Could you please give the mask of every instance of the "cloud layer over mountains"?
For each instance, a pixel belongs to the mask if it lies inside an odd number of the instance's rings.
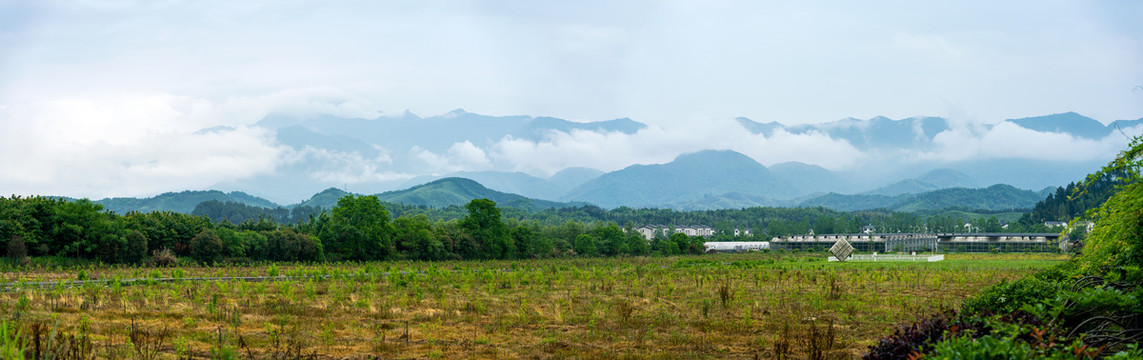
[[[894,0],[875,4],[846,2],[669,1],[592,1],[562,4],[509,1],[380,2],[258,1],[0,1],[0,193],[50,194],[80,197],[143,196],[172,190],[214,188],[245,190],[289,203],[332,185],[367,192],[396,186],[421,175],[471,171],[517,171],[544,177],[573,166],[613,171],[635,164],[666,163],[681,154],[707,149],[735,150],[768,166],[793,160],[835,171],[897,171],[918,163],[961,163],[992,159],[1034,159],[1081,163],[1105,161],[1128,140],[1119,132],[1096,136],[1002,123],[1002,119],[1074,111],[1105,121],[1134,118],[1143,112],[1143,66],[1143,4],[1124,2],[963,2],[936,4]],[[419,129],[407,122],[385,128],[357,121],[347,131],[269,121],[276,118],[353,119],[405,119],[402,108],[439,119],[458,106],[479,114],[557,116],[573,122],[529,117],[475,118],[485,126]],[[937,134],[918,127],[922,142],[894,132],[892,138],[910,146],[881,146],[881,136],[873,117],[880,114],[896,119],[922,114],[943,116],[948,124]],[[602,126],[576,125],[626,116],[632,119]],[[736,116],[752,118],[765,129],[748,129]],[[435,136],[456,129],[465,136]],[[870,121],[834,120],[850,115]],[[774,120],[787,126],[766,128]],[[807,125],[830,122],[829,128]]]
[[[365,193],[394,189],[421,175],[440,176],[457,172],[520,172],[544,179],[566,168],[589,168],[609,172],[637,164],[663,164],[681,155],[709,149],[738,151],[766,166],[790,162],[804,163],[841,173],[875,172],[884,177],[880,185],[944,166],[994,160],[1039,161],[1059,164],[1069,174],[1086,172],[1108,160],[1142,130],[1140,121],[1118,121],[1112,127],[1073,113],[988,124],[939,118],[855,119],[792,126],[741,119],[714,118],[672,125],[645,124],[627,119],[586,123],[531,116],[486,116],[458,110],[425,119],[410,113],[392,117],[360,118],[371,113],[342,98],[317,101],[278,100],[289,95],[277,95],[259,99],[240,99],[217,105],[205,100],[171,96],[147,99],[145,107],[133,106],[112,121],[90,116],[117,104],[79,102],[0,110],[0,166],[9,170],[0,176],[0,186],[16,194],[49,194],[81,197],[144,196],[164,191],[215,188],[244,191],[283,203],[293,203],[331,185]],[[210,126],[215,114],[269,109],[284,103],[309,105],[307,116],[272,114],[250,125]],[[35,127],[52,127],[54,118],[83,117],[91,121],[46,134]],[[128,126],[133,122],[166,122],[167,131],[145,130],[146,126]],[[1026,188],[1058,185],[1059,178],[1039,175],[1052,182],[1023,184]],[[1035,130],[1036,124],[1058,123],[1055,128]],[[983,186],[1000,179],[981,178]]]

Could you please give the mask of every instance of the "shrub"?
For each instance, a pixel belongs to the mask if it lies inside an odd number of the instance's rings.
[[[1016,337],[1020,332],[1003,336],[991,335],[974,338],[967,336],[953,337],[936,345],[931,353],[924,358],[943,359],[1056,359],[1060,360],[1083,359],[1101,359],[1106,348],[1088,346],[1078,339],[1068,342],[1048,338],[1034,337],[1027,342]],[[1039,330],[1031,329],[1032,334],[1040,334]]]
[[[983,293],[964,302],[963,312],[970,315],[981,314],[1007,314],[1019,309],[1026,304],[1034,304],[1054,299],[1060,290],[1060,284],[1035,277],[1025,277],[1012,282],[1003,281],[986,289]]]
[[[170,267],[174,266],[178,264],[178,259],[173,252],[173,251],[168,248],[166,248],[159,250],[155,250],[152,255],[151,265],[159,267]]]
[[[14,264],[20,264],[27,255],[27,250],[23,238],[17,235],[13,235],[11,239],[8,241],[7,248],[7,254]]]
[[[901,326],[890,336],[882,339],[876,344],[870,347],[870,351],[862,358],[867,360],[880,359],[902,359],[907,358],[914,353],[921,353],[928,350],[950,330],[950,323],[955,316],[954,312],[946,312],[934,316],[928,319],[921,320],[906,326]]]
[[[1081,269],[1088,274],[1101,275],[1116,267],[1128,265],[1138,266],[1143,264],[1143,214],[1140,210],[1143,206],[1143,184],[1138,173],[1143,166],[1143,135],[1134,139],[1129,149],[1119,154],[1117,158],[1099,172],[1088,176],[1085,186],[1093,183],[1105,175],[1125,174],[1122,183],[1114,194],[1101,207],[1087,211],[1087,216],[1095,221],[1095,226],[1085,241],[1083,252],[1077,259]]]

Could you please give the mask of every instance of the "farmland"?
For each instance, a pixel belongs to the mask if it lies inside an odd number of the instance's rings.
[[[951,255],[939,263],[826,263],[823,255],[753,253],[663,257],[571,258],[509,261],[385,262],[158,268],[122,266],[93,266],[74,268],[39,266],[1,273],[0,311],[46,351],[65,352],[81,357],[165,359],[188,358],[570,358],[854,358],[900,323],[959,306],[962,300],[1001,280],[1019,278],[1066,260],[1062,255],[991,254]],[[191,280],[191,278],[270,277],[269,281]],[[107,280],[76,285],[68,282],[90,279]]]

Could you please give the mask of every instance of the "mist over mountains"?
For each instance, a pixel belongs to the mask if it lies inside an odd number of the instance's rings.
[[[787,126],[777,122],[759,122],[741,117],[728,122],[715,122],[684,135],[624,118],[597,122],[578,122],[548,117],[480,115],[457,110],[442,115],[423,118],[410,113],[373,119],[308,116],[269,115],[256,125],[271,132],[286,158],[274,171],[213,186],[228,192],[184,192],[197,198],[240,202],[265,207],[314,204],[322,189],[361,194],[390,194],[386,200],[441,207],[482,194],[509,201],[537,203],[545,207],[587,203],[603,207],[659,207],[685,210],[774,206],[823,206],[851,210],[871,206],[908,209],[928,207],[914,204],[915,196],[946,189],[991,189],[991,197],[1003,193],[1007,203],[988,203],[986,208],[1022,208],[1042,190],[1075,181],[1104,165],[1128,138],[1143,129],[1143,119],[1116,121],[1106,125],[1075,112],[1008,120],[995,124],[963,123],[936,117],[845,119],[824,123]],[[102,200],[112,209],[149,208],[128,198]],[[659,136],[667,145],[637,147]],[[617,166],[622,159],[662,159]],[[601,168],[583,167],[593,161],[612,164]],[[210,128],[199,132],[227,132],[228,128]],[[470,183],[439,179],[466,178]],[[194,205],[188,200],[178,210]],[[330,198],[319,202],[331,206]]]
[[[1075,181],[1104,164],[1129,134],[1140,132],[1143,119],[1115,121],[1108,125],[1075,113],[1067,113],[1008,120],[995,124],[964,123],[937,117],[846,119],[823,123],[787,126],[777,122],[759,122],[743,117],[684,131],[674,131],[624,118],[593,122],[579,122],[549,117],[481,115],[458,110],[437,116],[421,117],[411,113],[369,119],[275,114],[266,117],[255,126],[273,131],[276,142],[287,150],[286,160],[275,171],[221,184],[214,188],[251,193],[284,204],[302,201],[321,189],[333,187],[364,194],[400,190],[447,177],[469,178],[491,189],[541,200],[591,203],[605,207],[628,206],[638,207],[709,208],[765,205],[790,207],[812,197],[831,193],[898,196],[955,187],[974,188],[1003,184],[1034,191]]]

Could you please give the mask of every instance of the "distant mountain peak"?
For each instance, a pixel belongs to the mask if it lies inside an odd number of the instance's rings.
[[[589,181],[570,191],[563,199],[589,202],[602,207],[630,206],[635,207],[689,203],[706,195],[719,195],[731,193],[749,194],[757,198],[788,198],[793,189],[787,184],[777,179],[761,164],[746,155],[730,150],[704,150],[678,156],[675,160],[665,164],[635,165],[614,172],[608,173]]]
[[[735,119],[743,128],[755,134],[760,134],[770,138],[777,129],[784,129],[785,126],[776,121],[765,123],[760,123],[744,117],[739,117]]]
[[[681,154],[674,159],[670,164],[695,164],[700,166],[710,164],[719,164],[719,166],[735,165],[740,166],[742,165],[763,166],[751,157],[732,150],[703,150],[699,151]]]
[[[421,117],[412,112],[408,109],[407,109],[402,113],[401,118],[406,119],[417,120],[421,119]]]
[[[457,108],[443,115],[443,116],[451,118],[454,117],[458,117],[470,114],[470,113],[466,111],[462,108]]]
[[[339,194],[349,194],[349,193],[339,188],[334,187],[330,187],[314,195],[320,195]]]
[[[1113,130],[1098,121],[1074,112],[1061,113],[1048,115],[1005,120],[1005,121],[1027,129],[1042,132],[1062,133],[1090,139],[1101,139],[1109,134]]]

